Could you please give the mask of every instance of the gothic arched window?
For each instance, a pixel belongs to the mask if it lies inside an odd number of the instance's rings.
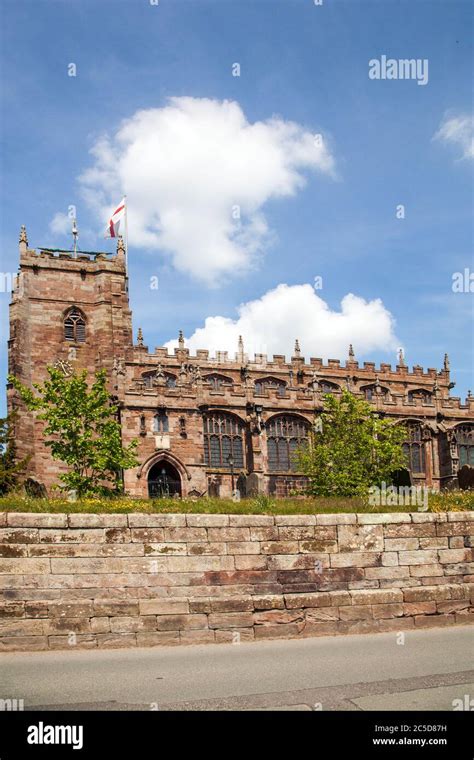
[[[416,389],[408,392],[408,402],[414,404],[418,403],[419,404],[423,403],[427,403],[431,401],[432,396],[431,392],[430,392],[425,389]]]
[[[306,441],[308,436],[309,424],[300,418],[292,415],[280,415],[271,419],[266,425],[267,441],[268,463],[268,468],[270,472],[288,472],[297,470],[297,464],[295,461],[295,453]]]
[[[375,398],[377,386],[374,384],[371,385],[364,386],[359,389],[364,393],[366,401],[371,401]],[[389,391],[386,387],[379,386],[379,393],[380,397],[384,400],[389,400]]]
[[[406,465],[411,473],[425,473],[425,447],[423,442],[421,425],[415,422],[411,422],[406,425],[407,432],[407,436],[403,446],[403,451],[406,457]]]
[[[281,397],[285,395],[286,385],[284,381],[274,378],[267,378],[259,379],[255,381],[255,387],[254,391],[256,395],[263,395],[266,391],[274,389],[277,391],[277,395]]]
[[[160,434],[169,432],[169,422],[168,417],[165,411],[161,411],[154,415],[153,426],[153,432]]]
[[[468,425],[462,425],[456,429],[455,436],[458,449],[459,463],[459,468],[465,465],[469,465],[474,467],[474,426]]]
[[[237,470],[244,468],[244,443],[245,423],[233,415],[221,412],[213,412],[204,417],[204,463],[210,467],[231,469],[229,458],[233,459],[233,468]]]
[[[173,388],[176,387],[177,379],[175,375],[167,372],[163,372],[161,376],[157,376],[157,371],[143,373],[142,378],[145,384],[145,388],[150,389],[158,385],[162,385],[169,388]]]
[[[86,337],[85,328],[85,320],[84,316],[80,310],[75,307],[69,310],[64,320],[64,336],[65,340],[77,342],[85,342]]]
[[[233,382],[231,378],[216,373],[212,373],[203,377],[204,382],[209,383],[213,391],[214,390],[220,390],[226,386],[231,386]]]
[[[319,384],[320,391],[324,394],[332,394],[338,392],[340,389],[338,385],[325,380],[321,380]]]

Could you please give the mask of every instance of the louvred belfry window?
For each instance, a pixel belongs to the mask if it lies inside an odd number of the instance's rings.
[[[204,458],[205,464],[211,467],[230,469],[229,457],[233,458],[233,469],[238,470],[244,468],[244,442],[245,424],[240,420],[232,415],[224,413],[211,413],[204,418]]]
[[[297,471],[297,464],[295,460],[295,456],[297,449],[304,445],[307,439],[308,435],[309,424],[300,418],[289,415],[282,415],[270,420],[266,426],[267,436],[268,468],[270,472],[286,472]]]
[[[85,342],[86,336],[86,329],[84,316],[80,310],[76,308],[72,308],[68,313],[64,321],[64,339],[75,342]]]

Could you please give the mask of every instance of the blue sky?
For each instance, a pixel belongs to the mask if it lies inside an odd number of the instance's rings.
[[[319,7],[311,0],[160,0],[156,7],[147,0],[32,0],[1,0],[2,174],[0,232],[1,272],[17,271],[19,225],[26,223],[30,246],[70,247],[71,237],[50,228],[54,215],[65,215],[70,204],[76,204],[83,249],[114,250],[114,244],[100,233],[106,221],[101,207],[85,197],[84,172],[97,164],[90,151],[106,133],[117,151],[116,137],[122,121],[141,111],[161,117],[172,98],[215,101],[218,115],[225,99],[237,103],[246,125],[267,124],[275,114],[281,122],[298,124],[301,136],[322,134],[335,172],[311,166],[311,158],[295,169],[300,181],[280,195],[271,189],[243,222],[264,219],[267,232],[256,239],[259,255],[244,267],[231,266],[211,283],[199,277],[172,234],[167,240],[134,221],[141,207],[123,174],[113,183],[94,190],[108,208],[126,191],[130,200],[130,289],[135,331],[140,324],[151,349],[175,337],[179,328],[190,337],[212,316],[219,316],[222,339],[235,327],[224,320],[236,320],[238,305],[260,299],[283,283],[290,287],[284,319],[301,332],[314,311],[317,336],[300,340],[303,354],[345,357],[340,345],[350,342],[350,309],[340,336],[337,315],[348,292],[358,297],[354,346],[358,359],[396,363],[395,343],[404,347],[407,364],[441,368],[444,351],[449,353],[456,394],[464,397],[473,380],[472,292],[453,293],[452,273],[474,267],[472,256],[472,159],[466,154],[465,125],[472,116],[472,5],[468,2],[433,0],[324,1]],[[430,80],[423,86],[412,80],[370,80],[368,60],[382,57],[428,59]],[[0,293],[2,382],[5,378],[9,293]],[[145,171],[152,196],[156,187],[156,220],[166,206],[168,186]],[[317,305],[308,289],[298,318],[300,293],[293,286],[311,284],[319,274],[324,280]],[[262,303],[280,313],[281,303],[276,296]],[[278,348],[278,335],[263,335],[262,340]],[[152,275],[160,278],[157,292],[148,287]],[[381,298],[381,321],[376,308],[366,306]],[[403,220],[395,215],[399,203],[406,207]],[[379,327],[389,312],[396,323]],[[240,77],[231,76],[234,62],[240,63]],[[77,66],[76,77],[67,76],[70,62]],[[180,191],[173,187],[173,203],[181,203]],[[233,193],[233,177],[227,177],[227,190]],[[213,205],[212,185],[204,187]],[[206,179],[196,179],[200,194]],[[190,245],[199,234],[190,229]],[[141,180],[134,166],[134,182]]]

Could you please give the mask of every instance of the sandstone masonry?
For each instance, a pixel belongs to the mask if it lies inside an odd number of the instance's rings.
[[[473,512],[427,513],[313,515],[97,514],[42,514],[0,513],[0,650],[36,650],[70,648],[125,647],[224,642],[382,631],[407,631],[421,627],[459,624],[473,622],[474,564],[473,558],[474,520]]]

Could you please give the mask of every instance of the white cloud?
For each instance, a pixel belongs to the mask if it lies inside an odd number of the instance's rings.
[[[335,177],[334,160],[324,137],[317,136],[296,123],[276,117],[250,124],[238,103],[188,97],[171,98],[165,107],[138,111],[111,136],[104,136],[93,146],[94,165],[80,176],[83,196],[104,224],[123,192],[128,196],[130,245],[161,251],[169,256],[177,269],[213,286],[228,278],[252,268],[271,241],[272,236],[262,210],[265,203],[271,199],[294,195],[307,183],[303,171],[314,170]],[[240,207],[240,220],[234,216]]]
[[[461,148],[462,154],[461,158],[464,159],[474,158],[474,116],[466,114],[451,115],[446,114],[438,130],[433,137],[434,140],[440,140],[454,145]]]
[[[212,355],[217,350],[228,350],[232,359],[237,348],[238,336],[243,335],[245,351],[253,359],[253,353],[284,354],[288,357],[293,354],[295,338],[299,338],[302,354],[307,358],[314,356],[325,358],[346,358],[349,346],[352,342],[358,357],[377,350],[394,351],[400,344],[394,332],[394,319],[379,298],[369,302],[349,292],[342,300],[340,312],[331,310],[326,302],[318,295],[310,284],[292,285],[281,284],[258,299],[240,305],[236,319],[219,316],[207,317],[204,326],[197,329],[185,342],[193,353],[196,349],[209,349]],[[166,345],[170,350],[177,346],[177,341],[171,340]]]
[[[52,233],[58,235],[65,235],[70,233],[72,228],[72,219],[66,214],[62,212],[57,212],[52,219],[49,224],[49,228]]]

